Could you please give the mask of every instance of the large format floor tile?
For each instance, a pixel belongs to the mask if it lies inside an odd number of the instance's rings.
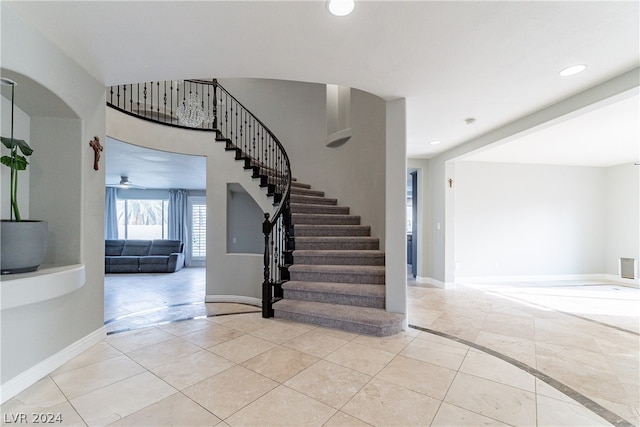
[[[410,329],[392,337],[378,338],[275,319],[263,319],[257,308],[241,304],[203,304],[203,272],[185,268],[185,273],[161,284],[157,275],[148,275],[136,289],[134,277],[117,276],[110,284],[127,285],[127,292],[120,296],[107,284],[106,313],[121,312],[120,318],[107,323],[110,336],[2,405],[3,424],[24,414],[41,413],[60,414],[58,425],[181,426],[310,425],[339,426],[503,426],[551,426],[640,425],[638,312],[629,314],[629,306],[638,302],[639,290],[610,285],[580,283],[485,285],[446,290],[409,284]],[[190,291],[176,296],[177,278],[190,283],[179,285]],[[610,313],[615,299],[622,299],[620,313]],[[608,300],[601,308],[597,303],[598,298]]]

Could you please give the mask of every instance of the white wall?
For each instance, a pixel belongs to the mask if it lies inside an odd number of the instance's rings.
[[[386,218],[385,224],[387,237],[384,247],[386,272],[385,273],[386,311],[400,313],[407,313],[406,265],[407,261],[406,240],[406,195],[407,191],[406,128],[406,99],[397,99],[386,103],[386,124],[385,128],[386,136],[386,157],[387,167],[385,171],[384,187]],[[406,329],[408,320],[405,315],[404,325]]]
[[[493,163],[456,161],[455,184],[455,249],[456,279],[460,281],[467,277],[584,275],[604,273],[605,221],[606,172],[604,168]]]
[[[78,215],[82,205],[82,170],[72,165],[83,164],[82,151],[74,144],[59,143],[63,141],[82,141],[81,123],[79,119],[40,117],[34,117],[32,121],[32,147],[34,151],[30,175],[31,215],[33,219],[46,219],[49,226],[48,244],[49,248],[44,264],[67,265],[81,263],[81,240],[77,237],[81,234],[80,223],[68,219]]]
[[[1,30],[3,75],[18,81],[21,98],[21,107],[31,118],[29,143],[34,147],[29,182],[29,204],[30,216],[40,219],[51,219],[50,232],[53,236],[49,249],[48,259],[53,262],[81,262],[85,266],[86,284],[79,289],[59,298],[1,311],[1,323],[2,365],[0,370],[4,399],[10,388],[15,391],[17,386],[28,386],[33,379],[28,373],[37,366],[41,369],[56,369],[55,364],[67,361],[53,357],[89,336],[103,330],[104,212],[104,170],[93,171],[93,153],[88,143],[96,134],[104,142],[105,124],[105,88],[40,34],[25,24],[3,5]],[[30,91],[38,96],[25,96]],[[67,184],[68,177],[75,181]]]
[[[227,231],[227,253],[241,253],[264,254],[264,235],[261,231],[261,225],[264,220],[264,212],[251,196],[240,185],[235,184],[228,185],[227,202],[227,218],[228,222]]]
[[[637,266],[640,262],[640,167],[632,164],[625,164],[605,169],[606,194],[603,203],[605,211],[605,250],[604,273],[614,276],[619,276],[618,267],[620,258],[634,258]],[[636,271],[636,283],[640,282],[638,278],[638,271]]]
[[[27,165],[27,170],[18,172],[18,203],[22,219],[29,219],[29,189],[30,167]],[[0,201],[1,213],[1,219],[9,219],[10,215],[10,169],[3,165],[0,168],[0,193],[2,197]],[[16,106],[14,108],[14,138],[25,140],[31,147],[30,126],[30,118],[26,113]],[[1,100],[1,120],[0,124],[1,128],[1,135],[4,137],[10,137],[11,133],[11,100],[0,96]],[[10,155],[10,150],[6,148],[3,144],[0,144],[0,156]],[[30,158],[26,159],[30,162]]]

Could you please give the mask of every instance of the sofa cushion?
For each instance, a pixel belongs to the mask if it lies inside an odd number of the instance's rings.
[[[113,266],[114,265],[133,265],[138,266],[140,257],[136,256],[120,256],[118,257],[112,257],[110,260],[109,264]]]
[[[139,261],[140,265],[145,264],[161,264],[166,266],[169,260],[169,257],[165,255],[166,256],[144,256],[139,258]]]
[[[117,256],[121,255],[123,248],[124,248],[125,240],[105,240],[105,256]]]
[[[139,268],[139,272],[144,273],[167,273],[169,272],[167,267],[166,258],[165,256],[165,262],[161,264],[150,263],[144,264],[140,264]]]
[[[166,256],[172,253],[178,253],[182,252],[182,242],[179,240],[156,239],[152,241],[150,249],[148,255],[151,256],[163,255]]]
[[[151,240],[126,240],[124,246],[121,256],[145,256],[149,254],[149,249],[151,245]]]

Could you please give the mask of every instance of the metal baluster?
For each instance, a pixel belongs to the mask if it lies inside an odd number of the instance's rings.
[[[123,85],[123,94],[125,105],[124,107],[126,111],[127,101],[126,95],[127,93],[127,86],[129,85]],[[132,105],[132,101],[130,100],[129,105],[131,111]],[[131,87],[129,91],[130,97],[133,91]]]
[[[270,256],[271,254],[269,245],[270,237],[272,230],[272,226],[269,220],[270,213],[264,213],[264,221],[262,226],[264,237],[264,242],[265,246],[263,260],[264,268],[262,290],[262,300],[263,304],[262,309],[262,317],[265,318],[272,317],[273,315],[271,307],[271,303],[272,295],[270,279]]]
[[[146,117],[148,109],[147,106],[147,85],[145,81],[144,86],[143,94],[144,104],[144,116]]]
[[[246,145],[244,140],[243,123],[244,109],[240,107],[239,108],[239,117],[238,121],[239,125],[239,130],[240,144],[242,155],[244,156],[246,152]]]
[[[170,81],[169,90],[169,104],[170,112],[169,110],[170,120],[172,124],[174,120],[173,117],[173,90],[174,92],[173,84],[173,80]]]

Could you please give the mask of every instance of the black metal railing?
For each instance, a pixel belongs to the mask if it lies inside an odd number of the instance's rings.
[[[217,125],[215,121],[204,120],[200,125],[194,127],[182,122],[178,116],[178,109],[188,107],[190,99],[198,98],[201,110],[209,117],[215,118],[217,105],[216,94],[217,84],[215,80],[173,80],[169,81],[157,81],[111,86],[107,94],[107,105],[122,112],[144,119],[168,125],[190,129],[214,131]]]
[[[217,119],[219,140],[224,140],[229,148],[236,150],[236,159],[244,161],[246,169],[252,169],[254,178],[260,179],[260,186],[267,188],[267,194],[273,197],[275,212],[266,213],[262,228],[265,242],[262,293],[262,317],[273,317],[272,303],[282,297],[281,285],[287,278],[287,266],[290,262],[290,241],[291,217],[289,203],[292,177],[290,161],[285,149],[275,135],[257,118],[218,83],[217,88]]]
[[[267,189],[267,195],[273,196],[274,210],[266,213],[262,228],[265,238],[262,301],[263,317],[273,317],[272,303],[282,296],[281,284],[288,279],[287,265],[292,261],[291,217],[289,203],[292,178],[290,160],[283,146],[271,130],[267,127],[214,79],[206,80],[160,81],[113,86],[108,89],[107,105],[124,113],[155,122],[183,128],[215,132],[217,141],[225,142],[227,150],[235,150],[235,158],[244,162],[244,168],[253,171],[253,178],[259,179],[259,185]],[[188,121],[196,116],[203,117],[202,121]]]

